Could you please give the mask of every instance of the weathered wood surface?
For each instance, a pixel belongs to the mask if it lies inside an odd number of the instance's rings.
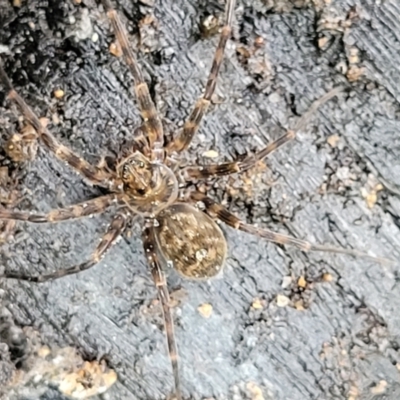
[[[244,194],[245,185],[230,180],[230,187],[238,185],[238,196],[225,195],[222,183],[212,189],[213,198],[229,202],[230,208],[249,221],[313,241],[360,249],[398,260],[399,255],[400,187],[400,38],[399,1],[343,0],[326,5],[324,1],[261,1],[239,0],[234,37],[229,43],[217,90],[219,103],[212,108],[190,151],[202,161],[202,152],[213,148],[226,157],[258,148],[292,126],[315,99],[337,84],[350,89],[323,107],[294,142],[267,159],[268,169],[258,174],[248,196]],[[398,399],[400,395],[400,310],[399,263],[386,267],[350,257],[318,253],[304,254],[291,248],[283,249],[253,237],[226,229],[230,251],[223,279],[200,283],[184,281],[171,273],[170,289],[183,287],[188,293],[174,312],[185,396],[195,399],[256,399],[257,386],[265,399]],[[22,7],[13,9],[7,0],[0,0],[0,45],[14,84],[40,116],[57,116],[60,122],[50,129],[60,140],[93,162],[110,152],[140,124],[126,66],[107,52],[112,35],[103,10],[92,0],[85,0],[79,6],[70,1],[22,1]],[[37,327],[47,345],[74,345],[89,357],[106,357],[119,374],[119,381],[103,399],[163,399],[171,390],[172,380],[159,307],[150,307],[157,294],[146,267],[137,230],[117,244],[101,264],[87,272],[38,286],[14,281],[1,282],[2,306],[11,311],[17,324]],[[161,36],[153,52],[138,55],[163,116],[177,124],[187,116],[206,79],[217,38],[200,39],[198,22],[207,14],[221,15],[224,5],[219,1],[157,0],[154,9]],[[33,272],[48,271],[82,261],[88,257],[111,217],[107,215],[66,224],[37,226],[20,223],[14,241],[2,246],[2,264],[9,269]],[[41,148],[36,160],[27,165],[20,188],[28,191],[20,208],[43,211],[91,198],[100,194]],[[136,41],[138,21],[153,9],[136,2],[122,0],[118,3]],[[1,95],[0,128],[3,142],[15,127],[15,113]],[[236,50],[241,46],[252,47],[257,36],[265,38],[258,53],[243,64]],[[306,310],[276,306],[277,294],[311,303]],[[342,72],[349,62],[366,69],[363,76],[350,84]],[[302,274],[313,285],[301,295],[296,295],[296,281]],[[365,197],[380,182],[383,186],[372,208],[368,208]],[[28,398],[61,399],[51,388],[41,395],[41,385]],[[205,302],[213,306],[212,316],[206,320],[196,309]],[[62,102],[55,99],[51,92],[61,86],[67,94]],[[282,287],[283,277],[294,276],[291,287]],[[263,299],[263,309],[251,308],[255,298]],[[332,274],[332,282],[322,282],[323,273]],[[359,61],[352,57],[352,48],[359,49]],[[336,21],[343,22],[329,27],[324,21]],[[343,29],[349,16],[353,17],[349,28]],[[325,36],[329,43],[317,42]]]

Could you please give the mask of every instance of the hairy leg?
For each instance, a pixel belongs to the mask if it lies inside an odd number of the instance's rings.
[[[123,232],[126,226],[126,217],[120,214],[119,213],[112,221],[107,231],[96,248],[89,260],[81,264],[48,274],[33,276],[31,276],[14,272],[7,272],[0,274],[0,278],[13,279],[21,280],[39,283],[60,278],[69,275],[78,273],[88,269],[99,263],[106,253],[116,241]]]
[[[306,113],[300,118],[295,127],[294,130],[290,130],[273,142],[268,145],[260,151],[253,155],[247,157],[242,161],[236,161],[200,166],[195,165],[184,168],[181,173],[186,181],[191,181],[195,179],[206,179],[211,177],[229,175],[243,172],[253,167],[257,163],[288,142],[295,139],[296,133],[304,129],[309,120],[319,107],[335,96],[344,89],[341,87],[337,87],[328,92],[323,96],[314,102]]]
[[[199,192],[195,192],[191,194],[191,199],[196,202],[200,202],[204,205],[206,210],[209,215],[220,220],[235,229],[240,230],[265,239],[268,241],[284,245],[290,245],[296,247],[302,251],[306,252],[311,251],[316,251],[336,253],[346,254],[351,256],[365,258],[381,264],[390,264],[394,261],[388,259],[371,256],[366,253],[357,250],[340,248],[331,246],[313,244],[306,241],[283,234],[278,233],[265,229],[253,226],[244,222],[224,208],[224,207],[205,195]]]
[[[17,211],[0,208],[0,220],[16,220],[25,221],[33,223],[52,223],[74,219],[101,213],[119,200],[118,196],[113,194],[103,196],[78,204],[73,205],[63,208],[53,210],[45,214],[36,214],[29,212]]]
[[[172,316],[170,308],[170,299],[166,279],[161,266],[160,261],[157,255],[156,246],[156,242],[153,225],[153,221],[147,220],[145,228],[142,236],[145,255],[148,263],[150,267],[154,282],[157,288],[160,301],[162,305],[169,355],[173,371],[175,386],[175,400],[182,400],[180,380],[178,364],[178,356]]]
[[[226,20],[225,25],[222,30],[218,46],[215,53],[214,58],[206,86],[204,94],[196,103],[195,107],[186,121],[182,130],[167,147],[168,154],[175,152],[181,152],[187,149],[197,131],[210,103],[216,86],[218,74],[222,63],[225,48],[232,31],[232,24],[236,0],[226,0]]]
[[[144,79],[134,54],[129,44],[128,36],[126,30],[119,17],[116,11],[112,6],[110,0],[102,0],[108,16],[113,26],[114,32],[120,45],[126,62],[134,79],[136,96],[141,114],[144,121],[144,129],[148,137],[149,144],[152,150],[154,159],[161,161],[164,157],[164,137],[162,124],[150,95],[148,87]]]
[[[294,131],[289,131],[275,141],[271,143],[259,152],[253,155],[246,157],[244,160],[240,161],[227,162],[218,164],[213,164],[202,166],[189,166],[184,168],[181,173],[186,181],[190,181],[200,179],[206,179],[212,177],[228,175],[243,172],[255,166],[255,164],[288,142],[294,139],[295,135]]]
[[[15,102],[18,106],[24,118],[33,126],[44,145],[59,159],[67,163],[68,164],[91,183],[97,185],[107,188],[109,188],[114,178],[114,176],[99,168],[93,166],[85,160],[77,155],[69,148],[59,143],[49,131],[42,124],[39,119],[20,95],[16,92],[2,66],[2,62],[0,57],[0,82],[6,90],[7,98]]]

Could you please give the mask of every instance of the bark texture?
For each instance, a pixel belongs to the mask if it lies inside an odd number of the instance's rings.
[[[217,181],[208,193],[249,222],[314,242],[359,249],[398,260],[400,251],[400,69],[400,6],[397,0],[345,0],[331,1],[243,0],[238,2],[234,34],[228,46],[213,105],[190,149],[190,159],[207,162],[204,152],[216,149],[220,161],[258,149],[293,126],[313,102],[337,84],[347,89],[320,109],[294,142],[268,158],[265,169],[260,167],[243,176]],[[400,308],[399,263],[387,267],[352,257],[319,253],[305,254],[291,248],[286,249],[226,228],[229,254],[223,278],[207,282],[188,282],[171,273],[168,282],[178,304],[174,310],[185,397],[195,399],[400,399]],[[92,162],[116,151],[140,123],[127,66],[107,50],[114,37],[102,8],[94,1],[40,0],[22,1],[21,7],[12,7],[12,2],[0,0],[0,48],[7,70],[17,89],[41,117],[46,116],[52,123],[50,129],[58,139]],[[12,281],[0,282],[3,320],[20,327],[33,326],[46,346],[74,346],[86,360],[105,357],[120,379],[102,398],[128,400],[164,399],[172,389],[172,377],[156,293],[143,256],[139,229],[134,229],[131,236],[125,236],[99,265],[86,272],[41,285]],[[223,16],[223,2],[198,0],[119,1],[117,5],[129,29],[140,63],[169,133],[186,118],[205,83],[218,37],[201,37],[200,25],[208,15]],[[111,212],[101,216],[69,223],[40,226],[18,223],[11,238],[1,248],[2,267],[37,274],[86,260],[111,219]],[[100,195],[101,191],[90,186],[41,147],[33,161],[17,167],[21,177],[17,187],[23,197],[17,208],[43,212]],[[18,113],[0,94],[0,131],[3,144],[18,128]],[[4,396],[11,399],[61,399],[65,398],[43,382],[29,385],[29,394],[10,390]],[[12,361],[7,358],[7,346],[3,346],[0,377],[4,382]],[[197,308],[206,303],[212,304],[212,315],[206,319]],[[62,88],[66,95],[61,99],[55,98],[53,90]],[[155,20],[143,20],[150,14]]]

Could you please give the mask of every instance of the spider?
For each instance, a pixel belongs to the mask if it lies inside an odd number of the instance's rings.
[[[192,182],[239,173],[249,170],[259,161],[294,139],[317,107],[338,94],[342,89],[337,87],[315,102],[294,128],[256,153],[243,159],[218,164],[181,166],[181,156],[189,147],[211,102],[223,58],[224,50],[231,34],[236,0],[226,0],[225,20],[203,95],[199,98],[181,130],[169,140],[164,137],[163,126],[129,42],[127,32],[116,11],[108,0],[102,0],[129,69],[134,79],[136,98],[143,121],[143,135],[135,140],[133,147],[120,153],[116,166],[92,165],[76,154],[66,146],[58,142],[13,87],[0,62],[0,82],[6,90],[7,98],[15,102],[26,120],[32,125],[43,145],[60,160],[66,163],[90,183],[108,190],[107,194],[85,202],[41,214],[0,209],[0,220],[18,220],[34,223],[54,223],[98,214],[116,205],[118,210],[109,227],[89,260],[81,264],[51,273],[33,276],[7,271],[0,277],[41,283],[84,271],[99,263],[106,253],[138,215],[142,221],[142,237],[144,252],[162,307],[169,354],[174,380],[174,395],[177,400],[182,400],[182,393],[174,328],[165,271],[171,266],[185,278],[201,280],[209,279],[221,273],[227,253],[226,241],[217,221],[222,222],[233,228],[255,235],[277,244],[294,246],[303,251],[333,252],[368,258],[381,263],[388,260],[371,256],[360,251],[313,244],[296,238],[247,224],[202,192],[193,189]]]

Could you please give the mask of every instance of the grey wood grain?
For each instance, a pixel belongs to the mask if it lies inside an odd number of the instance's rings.
[[[195,399],[258,399],[254,387],[260,387],[264,399],[387,399],[400,398],[400,341],[399,240],[400,191],[399,90],[400,7],[398,1],[349,0],[325,2],[239,0],[233,39],[229,42],[217,89],[219,104],[212,107],[189,152],[194,160],[204,161],[203,152],[212,148],[218,151],[221,160],[258,148],[293,126],[310,104],[334,86],[343,85],[347,90],[321,108],[295,141],[267,159],[268,170],[257,174],[249,197],[239,178],[214,184],[209,193],[250,222],[315,242],[355,248],[398,261],[389,267],[344,256],[284,249],[242,233],[225,229],[230,251],[223,278],[203,283],[185,281],[172,273],[169,278],[171,290],[183,286],[188,295],[174,311],[185,397]],[[91,0],[75,6],[72,1],[24,1],[21,8],[12,8],[8,1],[0,0],[0,42],[7,69],[18,90],[42,117],[56,115],[61,122],[51,128],[55,136],[91,161],[118,150],[118,145],[141,123],[131,88],[132,80],[123,62],[109,55],[108,44],[113,36],[102,8]],[[150,308],[157,294],[147,270],[137,230],[116,245],[100,264],[87,272],[41,285],[1,281],[1,302],[19,326],[31,325],[39,330],[46,345],[75,346],[87,357],[105,357],[118,373],[119,380],[102,399],[164,399],[173,387],[159,308]],[[138,56],[164,119],[177,124],[184,120],[205,83],[217,38],[200,39],[198,23],[206,14],[222,14],[223,1],[157,0],[153,10],[141,3],[122,0],[117,4],[129,26],[136,47],[139,19],[153,11],[159,22],[161,37],[156,51]],[[77,263],[88,257],[111,217],[109,212],[103,216],[59,225],[34,226],[20,223],[14,239],[1,247],[2,266],[31,273],[48,271]],[[101,190],[87,186],[77,175],[41,148],[36,159],[24,168],[20,188],[28,191],[19,208],[44,211],[97,196]],[[359,49],[359,64],[366,73],[350,84],[341,70],[352,47]],[[0,127],[3,143],[15,127],[16,112],[1,96]],[[236,50],[241,46],[250,47],[257,36],[265,38],[260,51],[244,63]],[[369,209],[362,193],[370,181],[383,184],[375,205]],[[55,390],[39,384],[30,391],[32,399],[63,399]],[[277,294],[310,304],[303,312],[291,307],[277,307]],[[358,15],[347,29],[327,27],[325,20],[344,21],[355,9]],[[196,309],[203,303],[212,303],[213,313],[207,320]],[[304,275],[311,286],[301,294],[295,281]],[[65,89],[65,100],[57,101],[51,93],[57,86]],[[237,196],[229,196],[223,186],[237,186]],[[264,301],[262,310],[251,308],[256,297]],[[281,285],[285,276],[293,276],[293,284],[286,288]],[[326,142],[331,135],[339,135],[336,148]],[[327,47],[317,47],[321,36],[328,39]],[[332,274],[332,282],[322,282],[324,272]]]

